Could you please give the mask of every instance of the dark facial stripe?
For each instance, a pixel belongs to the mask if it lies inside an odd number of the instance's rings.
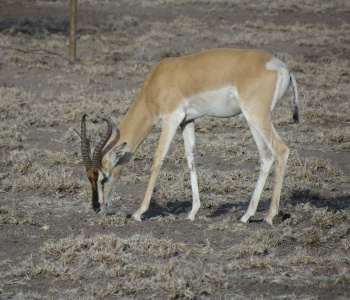
[[[98,192],[97,185],[98,173],[93,171],[91,168],[87,173],[89,179],[91,183],[92,189],[92,206],[95,212],[99,212],[100,210],[100,204],[98,200]]]
[[[98,213],[100,210],[100,204],[98,200],[98,193],[97,189],[92,188],[92,206],[95,212]]]

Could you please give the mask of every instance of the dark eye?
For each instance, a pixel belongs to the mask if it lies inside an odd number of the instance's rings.
[[[103,185],[107,182],[108,178],[106,176],[101,182],[102,186]]]

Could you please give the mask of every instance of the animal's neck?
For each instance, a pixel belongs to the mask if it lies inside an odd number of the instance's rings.
[[[134,152],[146,137],[151,129],[155,123],[155,115],[149,111],[149,109],[144,105],[144,101],[137,99],[123,119],[118,127],[120,134],[120,142],[125,142],[129,145],[127,146],[128,151]]]
[[[132,155],[146,137],[153,126],[154,126],[156,117],[147,107],[145,104],[145,100],[139,97],[133,104],[128,111],[120,123],[117,129],[113,134],[103,152],[105,154],[113,149],[117,146],[125,142],[127,143],[127,147],[126,151]]]

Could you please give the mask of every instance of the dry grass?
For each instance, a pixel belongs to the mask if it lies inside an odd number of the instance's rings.
[[[144,299],[343,299],[349,298],[350,270],[350,153],[349,99],[350,67],[350,24],[343,18],[350,10],[349,2],[340,0],[322,3],[314,0],[300,1],[226,1],[170,0],[130,1],[121,4],[110,1],[83,0],[78,4],[95,13],[91,20],[79,22],[78,63],[71,67],[66,59],[68,40],[61,28],[67,26],[66,18],[48,19],[33,19],[0,27],[0,69],[0,93],[0,238],[6,242],[0,244],[0,299],[108,299],[113,297]],[[269,205],[274,174],[273,170],[266,185],[256,218],[249,225],[236,222],[247,207],[259,170],[258,152],[245,122],[237,118],[229,119],[202,118],[196,121],[198,174],[202,205],[196,221],[191,222],[183,220],[190,208],[191,192],[181,134],[177,135],[158,178],[151,207],[142,225],[132,222],[128,217],[138,206],[146,188],[160,131],[155,128],[125,168],[121,182],[113,200],[113,208],[104,216],[93,216],[90,207],[91,190],[82,166],[78,140],[72,128],[78,128],[82,113],[89,113],[88,134],[95,145],[107,127],[100,117],[108,117],[117,125],[137,95],[144,78],[153,66],[164,57],[183,55],[214,47],[250,47],[267,49],[273,52],[290,67],[298,81],[302,124],[292,124],[291,91],[273,114],[273,121],[278,132],[291,149],[282,192],[281,211],[277,225],[271,227],[259,221]],[[61,1],[38,1],[34,4],[50,9],[64,5]],[[122,17],[107,14],[107,10],[118,12],[126,7]],[[240,19],[238,14],[245,14],[248,18]],[[106,18],[96,18],[99,13]],[[301,14],[301,21],[294,21]]]

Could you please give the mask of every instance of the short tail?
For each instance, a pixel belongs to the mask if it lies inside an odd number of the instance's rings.
[[[298,93],[297,84],[295,79],[292,73],[290,73],[290,78],[292,83],[294,94],[294,109],[293,120],[296,122],[300,122],[299,113],[299,102]]]

